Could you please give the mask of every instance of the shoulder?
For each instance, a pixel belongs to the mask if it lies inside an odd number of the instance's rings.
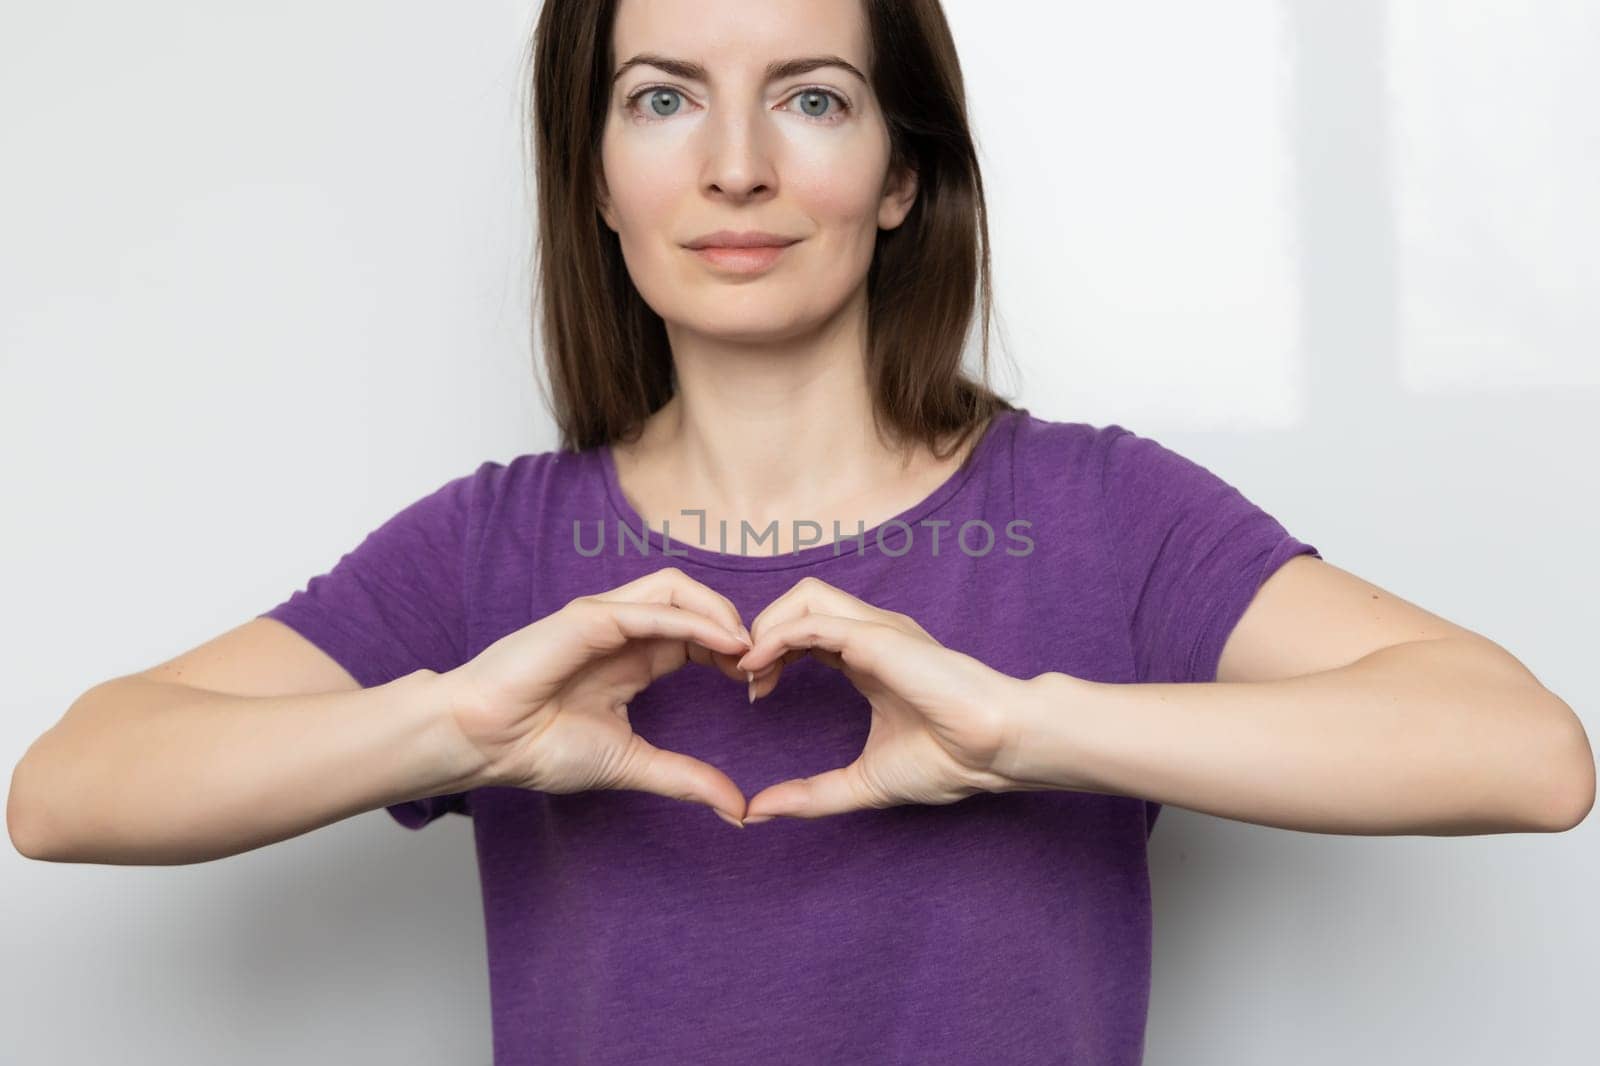
[[[609,505],[604,464],[597,448],[581,451],[551,450],[519,454],[506,459],[486,459],[457,480],[467,501],[466,510],[471,516],[470,525],[479,530],[507,534],[524,543],[543,532],[570,530],[571,518],[604,516]]]
[[[1047,517],[1058,513],[1076,529],[1091,515],[1103,516],[1109,527],[1104,533],[1114,538],[1127,535],[1129,525],[1160,524],[1166,515],[1179,512],[1219,513],[1244,504],[1237,489],[1211,470],[1148,434],[1139,433],[1117,422],[1056,421],[1025,413],[1016,422],[1013,450],[1013,481],[1018,508]]]
[[[1100,491],[1113,444],[1121,438],[1138,436],[1120,424],[1112,423],[1102,425],[1086,421],[1055,420],[1038,416],[1021,408],[1014,418],[1012,453],[1019,489],[1049,492],[1076,489]]]
[[[1105,423],[1047,419],[1020,408],[1014,419],[1012,454],[1019,474],[1059,487],[1063,479],[1092,483],[1098,489],[1116,489],[1116,482],[1139,476],[1191,476],[1205,468],[1148,433],[1141,433],[1115,422]]]
[[[454,482],[469,489],[484,500],[559,494],[581,487],[585,482],[598,480],[601,473],[599,458],[593,450],[582,452],[550,450],[520,454],[504,459],[484,459],[472,470],[455,478]]]
[[[1044,418],[1022,407],[1012,415],[1005,450],[1007,455],[1011,508],[1017,518],[1026,520],[1041,539],[1066,551],[1068,547],[1101,542],[1105,534],[1102,518],[1104,506],[1105,455],[1112,440],[1129,431],[1117,424],[1101,425],[1092,422]]]

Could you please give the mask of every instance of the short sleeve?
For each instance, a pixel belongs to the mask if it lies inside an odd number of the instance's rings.
[[[1316,547],[1293,537],[1277,520],[1207,468],[1116,424],[1101,430],[1102,479],[1101,492],[1106,538],[1122,595],[1139,682],[1213,682],[1224,645],[1262,584],[1287,560],[1302,553],[1322,558]]]
[[[424,668],[444,673],[467,659],[466,575],[470,551],[498,465],[487,461],[472,474],[457,477],[402,509],[365,537],[331,567],[259,617],[271,617],[291,627],[343,666],[364,688],[378,686]],[[451,810],[470,815],[469,793],[454,793],[404,802],[385,808],[404,827],[417,830]]]

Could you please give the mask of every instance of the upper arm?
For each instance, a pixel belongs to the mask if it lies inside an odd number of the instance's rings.
[[[401,509],[338,558],[337,562],[274,607],[196,647],[135,676],[239,695],[296,695],[376,686],[422,668],[444,672],[463,661],[465,641],[464,566],[469,528],[487,506],[489,488],[500,464],[484,461],[473,474],[453,478]]]
[[[1138,681],[1234,682],[1279,680],[1342,667],[1385,648],[1413,641],[1452,639],[1470,643],[1483,652],[1482,661],[1502,668],[1509,679],[1538,681],[1524,665],[1496,643],[1326,562],[1313,546],[1292,536],[1275,518],[1210,470],[1146,437],[1113,425],[1100,434],[1103,503],[1107,542],[1124,598]]]
[[[1100,492],[1106,549],[1122,600],[1135,681],[1165,683],[1209,682],[1217,678],[1218,661],[1226,639],[1265,580],[1298,555],[1320,556],[1315,546],[1293,536],[1272,515],[1206,467],[1150,438],[1112,424],[1096,435],[1102,463]]]
[[[1430,612],[1321,559],[1303,555],[1287,561],[1263,583],[1225,642],[1216,677],[1221,683],[1278,680],[1342,667],[1381,649],[1401,643],[1450,637],[1470,640],[1502,654],[1508,665],[1526,674],[1521,664],[1487,638]]]
[[[314,645],[363,688],[381,685],[422,669],[445,673],[468,659],[468,574],[474,531],[481,529],[490,506],[500,464],[485,460],[474,473],[453,478],[401,509],[342,555],[332,567],[258,617],[276,623]],[[280,648],[290,640],[287,634],[275,633],[255,639],[271,640]]]
[[[361,688],[360,684],[342,665],[298,632],[274,618],[262,616],[252,619],[158,665],[133,675],[155,681],[179,683],[210,691],[245,696],[296,695]]]
[[[267,612],[137,676],[245,696],[294,695],[373,687],[423,669],[444,673],[465,661],[467,641],[466,578],[473,531],[481,527],[502,465],[487,460],[473,473],[450,480],[393,515],[335,563]],[[464,791],[392,803],[387,810],[403,827],[419,829],[451,811],[470,815],[470,795]]]

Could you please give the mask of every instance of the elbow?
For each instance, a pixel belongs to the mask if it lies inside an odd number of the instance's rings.
[[[26,858],[42,861],[59,861],[59,856],[52,850],[47,813],[37,802],[35,791],[28,786],[36,768],[29,763],[26,753],[13,769],[6,802],[6,827],[13,848]]]
[[[13,848],[25,858],[41,861],[51,861],[47,850],[39,839],[33,835],[28,827],[20,827],[7,808],[7,829]]]
[[[1584,821],[1593,807],[1595,792],[1591,767],[1590,783],[1586,792],[1579,790],[1579,799],[1575,802],[1570,802],[1558,808],[1557,816],[1545,831],[1550,832],[1565,832],[1575,828]]]
[[[23,805],[19,798],[18,780],[20,768],[20,763],[13,773],[6,806],[6,824],[9,838],[14,849],[26,858],[38,860],[47,859],[47,850],[38,835],[37,819],[24,814]]]
[[[1574,789],[1577,799],[1561,809],[1554,831],[1563,832],[1575,828],[1585,820],[1593,807],[1595,798],[1595,765],[1591,753],[1587,761],[1585,777]],[[1590,750],[1585,746],[1585,753]]]
[[[1544,778],[1549,787],[1540,790],[1551,797],[1545,813],[1544,831],[1565,832],[1581,824],[1593,808],[1596,790],[1596,767],[1593,752],[1581,721],[1568,705],[1558,699],[1557,704],[1563,718],[1556,754],[1550,758]]]

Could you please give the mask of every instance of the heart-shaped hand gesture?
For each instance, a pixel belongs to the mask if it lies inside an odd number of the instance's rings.
[[[871,703],[870,732],[860,756],[849,765],[807,778],[786,780],[767,787],[749,801],[743,821],[748,825],[778,816],[809,818],[909,803],[937,805],[951,803],[979,792],[1004,790],[1007,781],[992,768],[1008,741],[1008,727],[1024,682],[994,670],[972,656],[944,647],[906,614],[877,608],[819,579],[807,576],[763,610],[749,627],[754,643],[736,665],[755,675],[751,698],[771,693],[785,664],[806,654],[842,672]]]

